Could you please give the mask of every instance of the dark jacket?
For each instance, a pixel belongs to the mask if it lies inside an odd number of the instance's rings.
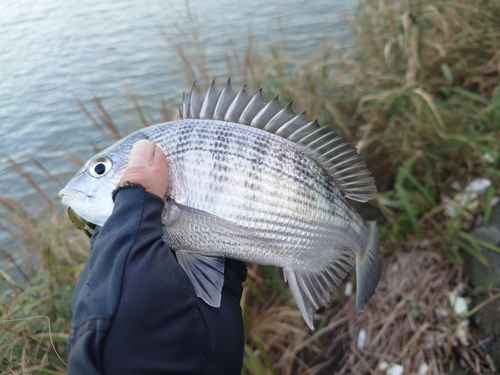
[[[197,297],[186,275],[177,262],[173,253],[162,240],[161,215],[164,203],[160,198],[146,191],[140,185],[122,188],[116,193],[114,211],[102,228],[95,233],[92,239],[91,252],[75,289],[72,302],[73,319],[72,324],[73,329],[68,342],[69,355],[68,374],[241,374],[244,344],[241,304],[242,284],[246,277],[245,264],[227,258],[221,308],[210,307]]]

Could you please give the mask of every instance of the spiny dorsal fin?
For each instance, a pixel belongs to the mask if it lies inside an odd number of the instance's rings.
[[[203,99],[200,111],[200,118],[205,119],[212,119],[217,102],[220,95],[220,92],[217,88],[215,84],[215,80],[213,80],[210,86],[204,99]]]
[[[230,78],[229,78],[219,97],[215,106],[214,113],[214,120],[224,120],[224,117],[230,105],[234,99],[236,95],[233,90],[230,82]],[[215,84],[215,79],[213,81]]]
[[[290,103],[282,109],[277,96],[266,104],[262,98],[262,88],[250,97],[246,91],[246,84],[238,93],[234,92],[229,78],[222,92],[217,89],[214,78],[204,99],[196,91],[194,82],[190,96],[183,95],[183,100],[180,110],[180,119],[211,119],[237,123],[259,128],[298,144],[311,151],[317,159],[321,163],[330,171],[346,197],[361,202],[365,202],[373,198],[376,192],[374,180],[356,149],[342,136],[328,127],[321,127],[316,120],[311,120],[307,118],[305,111],[297,115],[293,111]]]

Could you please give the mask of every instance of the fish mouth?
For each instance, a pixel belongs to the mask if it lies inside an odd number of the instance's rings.
[[[89,197],[86,193],[73,189],[69,188],[62,188],[64,189],[60,190],[58,194],[62,199],[63,204],[68,201],[73,200],[80,200],[85,199]]]

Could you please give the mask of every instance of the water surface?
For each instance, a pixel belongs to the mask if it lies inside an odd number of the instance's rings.
[[[189,33],[190,25],[186,3],[196,19],[201,35],[207,42],[207,59],[210,70],[220,77],[228,76],[222,54],[229,50],[229,40],[239,49],[243,50],[250,30],[262,51],[283,34],[291,50],[298,56],[305,56],[328,35],[334,40],[345,40],[349,33],[347,20],[355,5],[355,0],[280,0],[272,2],[265,0],[244,1],[236,0],[192,0],[188,3],[179,1],[95,0],[64,1],[48,0],[3,0],[0,5],[0,151],[12,158],[31,174],[48,196],[55,197],[60,187],[56,182],[50,180],[30,159],[35,158],[51,173],[64,176],[64,182],[80,168],[78,160],[85,160],[94,154],[94,148],[102,149],[113,141],[100,133],[78,107],[75,99],[80,99],[92,109],[92,92],[97,94],[120,128],[130,130],[141,127],[126,91],[127,87],[135,92],[153,121],[161,119],[158,111],[162,99],[180,101],[182,92],[190,89],[179,72],[182,64],[175,51],[162,35],[164,29],[175,41],[186,41],[180,33]],[[36,192],[4,163],[0,163],[0,193],[36,205]]]

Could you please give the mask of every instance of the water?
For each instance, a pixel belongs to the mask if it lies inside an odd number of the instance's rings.
[[[179,41],[184,40],[173,24],[179,25],[182,33],[189,23],[186,3],[178,1],[96,0],[62,1],[50,0],[3,0],[0,4],[0,151],[12,158],[29,172],[49,197],[56,197],[60,185],[49,179],[30,159],[35,158],[52,173],[61,177],[64,182],[81,167],[74,159],[84,160],[95,154],[94,147],[102,149],[113,141],[99,133],[77,105],[76,98],[92,108],[92,91],[97,94],[120,128],[130,130],[140,127],[131,100],[127,97],[126,88],[130,88],[155,120],[160,120],[158,110],[162,99],[180,99],[182,92],[190,89],[179,74],[181,62],[174,50],[162,36],[161,30],[166,30],[171,37]],[[344,40],[349,34],[347,20],[355,5],[355,0],[280,0],[272,2],[265,0],[246,1],[232,0],[190,0],[189,7],[197,19],[203,37],[208,38],[207,55],[210,71],[221,77],[228,76],[222,54],[228,50],[229,39],[238,48],[243,48],[250,30],[262,50],[284,31],[289,47],[298,55],[305,56],[328,34],[335,40]],[[0,163],[0,194],[24,200],[38,196],[35,191],[4,163]]]

